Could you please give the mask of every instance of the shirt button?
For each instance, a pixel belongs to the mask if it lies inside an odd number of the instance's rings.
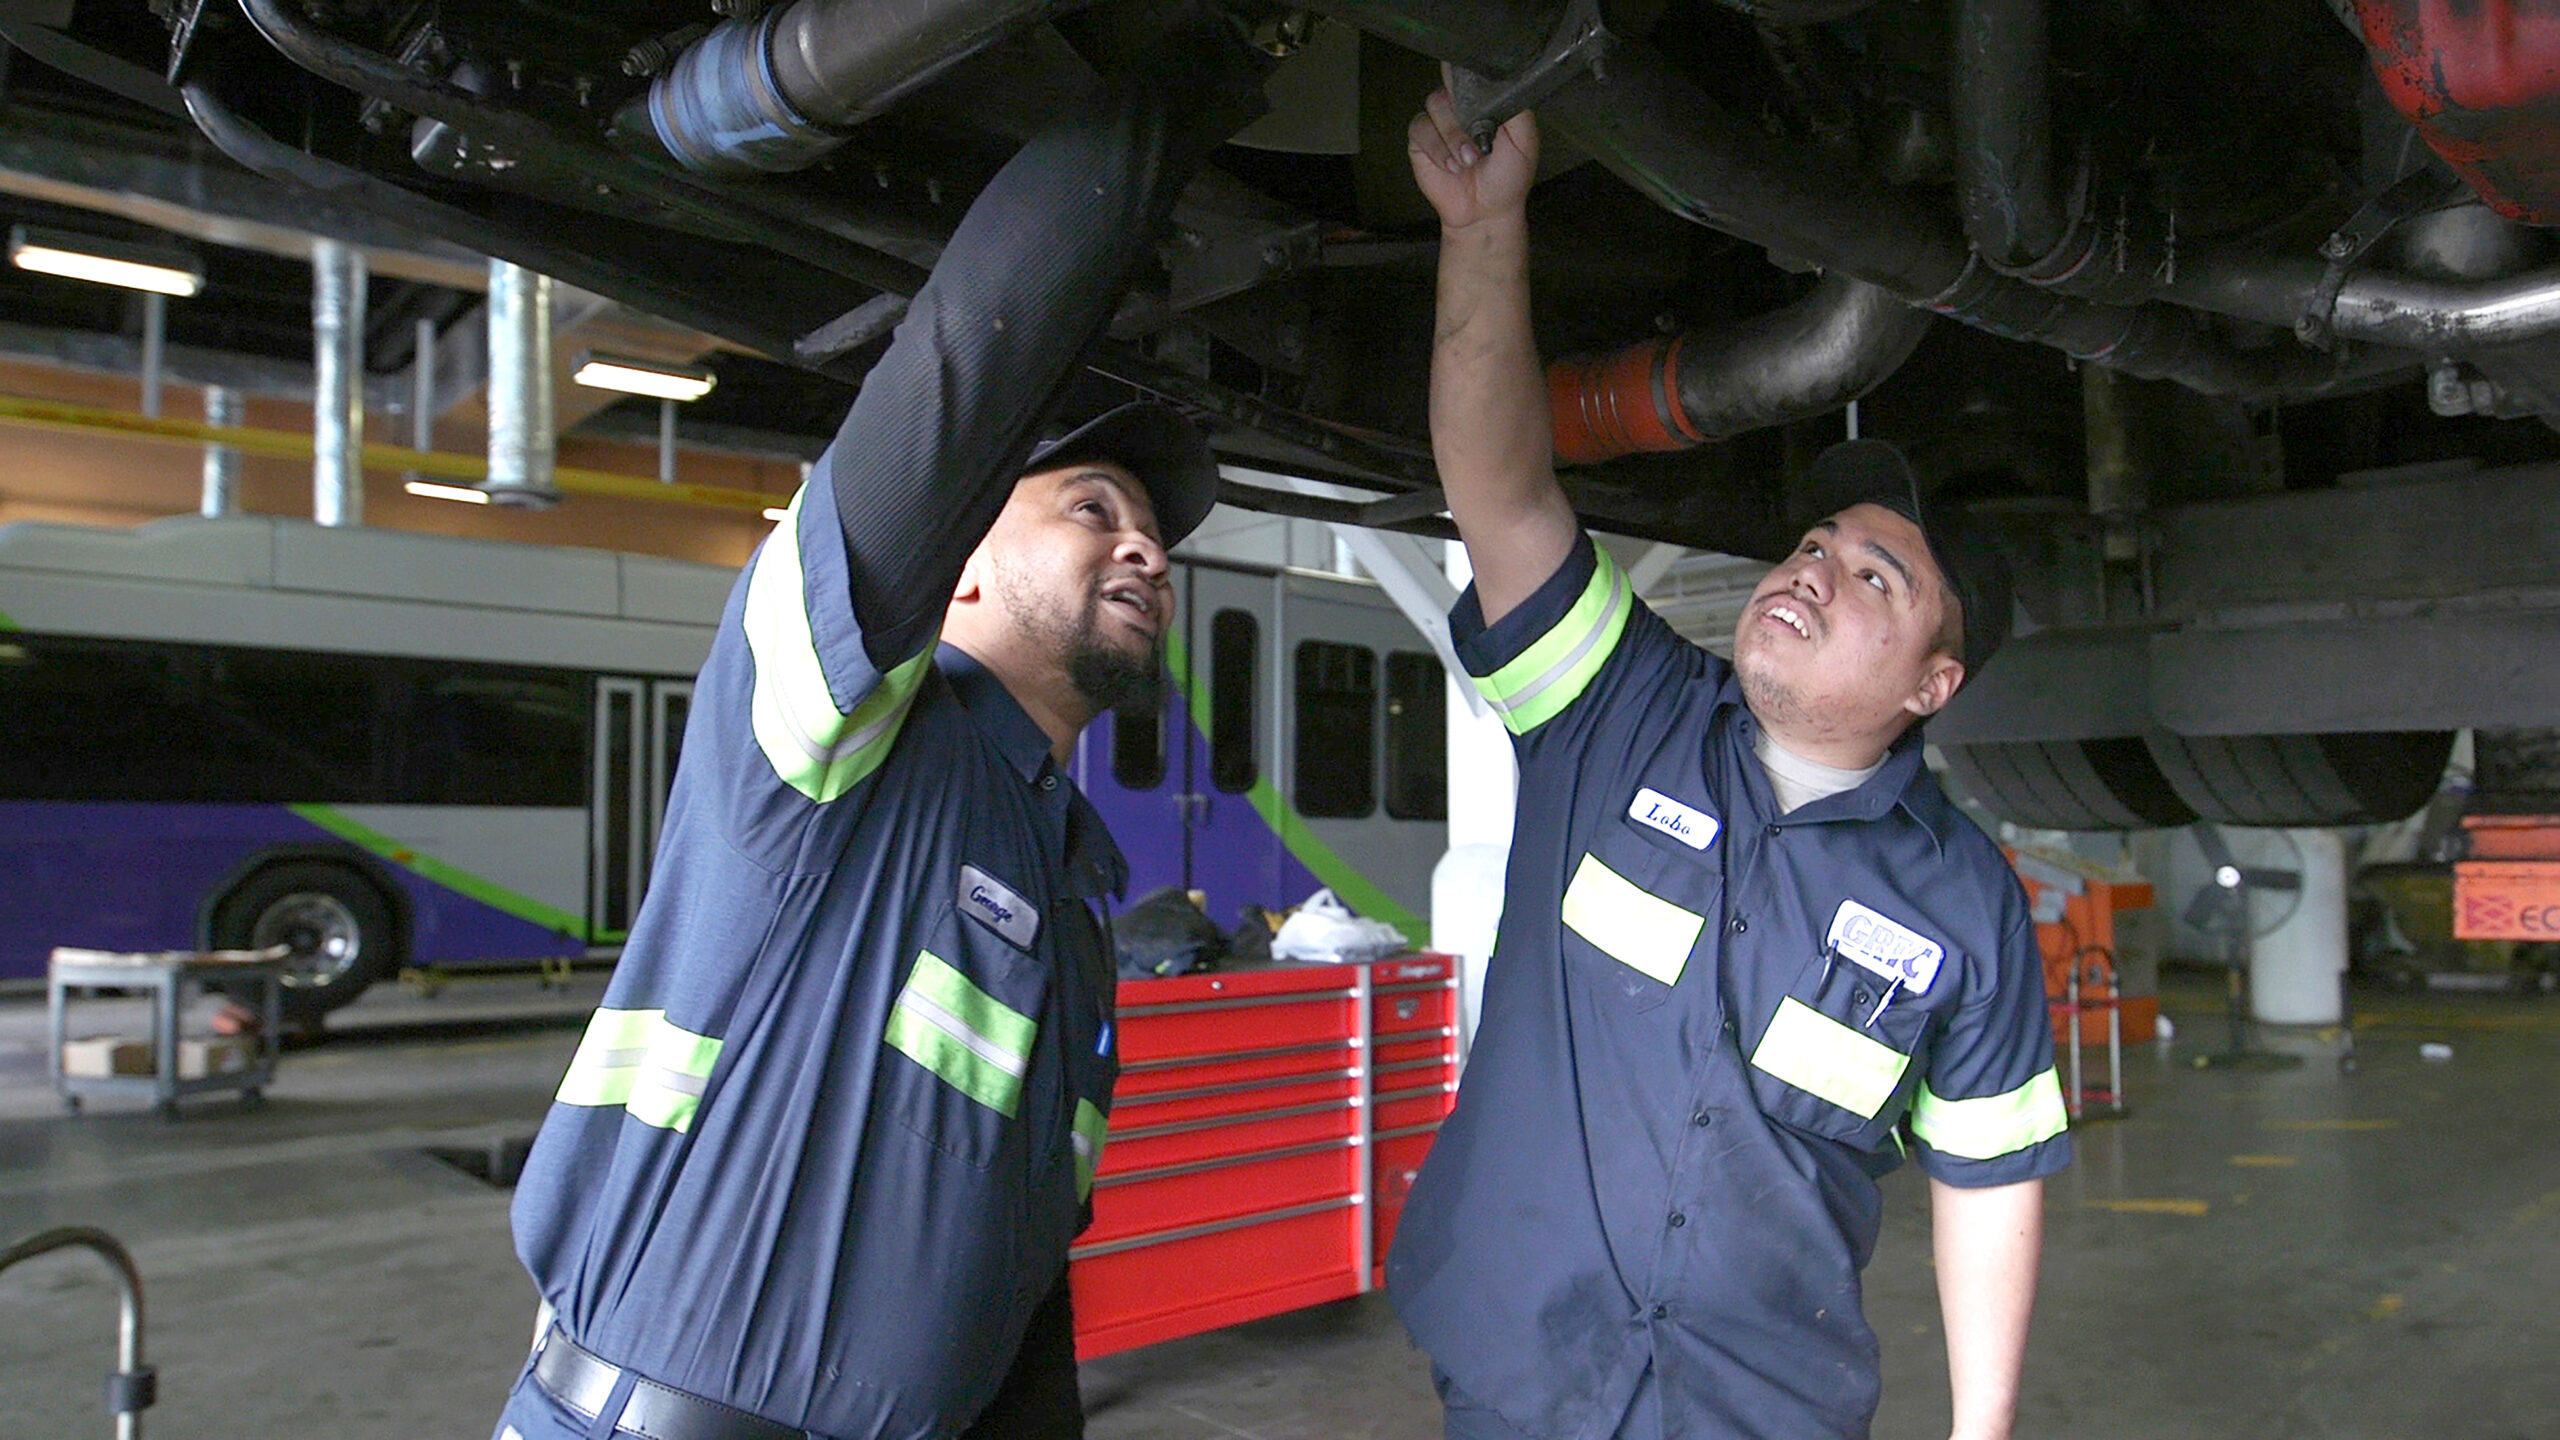
[[[1771,837],[1776,837],[1780,835],[1781,831],[1781,826],[1773,822],[1766,826],[1766,834]]]
[[[1668,1224],[1673,1228],[1680,1228],[1686,1225],[1685,1213],[1677,1212],[1672,1212],[1668,1217]]]
[[[1737,914],[1730,923],[1731,932],[1738,935],[1747,932],[1748,926],[1747,919]]]
[[[1666,1305],[1656,1304],[1651,1311],[1652,1318],[1659,1320],[1667,1318],[1670,1308]]]
[[[1709,1111],[1702,1109],[1697,1111],[1690,1117],[1693,1125],[1703,1127],[1710,1125],[1713,1117]]]
[[[1058,780],[1054,774],[1043,774],[1038,781],[1038,788],[1044,792],[1052,792],[1057,788]]]

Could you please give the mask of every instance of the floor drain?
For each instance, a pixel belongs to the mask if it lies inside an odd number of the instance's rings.
[[[509,1189],[516,1184],[533,1140],[531,1135],[509,1135],[496,1138],[481,1147],[433,1146],[422,1147],[423,1154],[488,1185]]]

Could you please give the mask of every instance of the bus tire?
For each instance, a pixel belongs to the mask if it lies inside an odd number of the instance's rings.
[[[2157,735],[2147,738],[2152,755],[2176,792],[2202,819],[2219,824],[2266,827],[2314,827],[2388,823],[2405,817],[2427,802],[2440,785],[2456,735],[2444,732],[2360,732],[2200,737]]]
[[[210,936],[217,949],[261,949],[281,943],[294,949],[281,996],[282,1013],[289,1028],[315,1028],[327,1013],[355,999],[376,980],[395,972],[404,946],[392,907],[378,887],[356,869],[324,861],[297,860],[274,864],[253,872],[219,900],[211,911]]]
[[[2196,818],[2163,777],[2138,738],[2048,742],[2016,742],[1945,746],[1943,752],[1961,790],[2002,820],[2039,829],[2098,832],[2183,826]]]

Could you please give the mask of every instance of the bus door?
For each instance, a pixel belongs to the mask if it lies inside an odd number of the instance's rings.
[[[1281,792],[1302,819],[1309,854],[1327,854],[1337,873],[1356,877],[1341,898],[1365,915],[1398,906],[1417,920],[1427,914],[1432,869],[1446,848],[1446,751],[1444,669],[1415,628],[1374,585],[1293,572],[1281,577],[1280,630],[1272,663],[1278,691],[1286,699],[1278,717]]]
[[[674,773],[693,688],[690,681],[607,676],[596,680],[590,799],[589,929],[593,942],[613,943],[625,938],[642,897]]]
[[[1274,798],[1277,696],[1271,682],[1278,577],[1193,563],[1184,567],[1181,610],[1188,675],[1176,708],[1178,752],[1174,757],[1182,817],[1185,886],[1205,892],[1209,917],[1231,931],[1247,903],[1280,910],[1305,898],[1305,890],[1288,882],[1285,845],[1261,809]]]

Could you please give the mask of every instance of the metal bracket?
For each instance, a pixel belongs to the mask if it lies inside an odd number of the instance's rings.
[[[2304,345],[2326,352],[2334,341],[2333,319],[2337,298],[2354,266],[2402,220],[2434,207],[2460,189],[2459,179],[2428,166],[2401,177],[2367,200],[2350,219],[2322,243],[2319,253],[2328,264],[2295,323],[2295,335]]]
[[[1570,0],[1553,37],[1539,58],[1508,79],[1489,78],[1452,65],[1449,74],[1451,100],[1461,124],[1480,149],[1489,149],[1495,133],[1511,116],[1536,107],[1586,71],[1598,76],[1617,37],[1606,27],[1599,0]]]

